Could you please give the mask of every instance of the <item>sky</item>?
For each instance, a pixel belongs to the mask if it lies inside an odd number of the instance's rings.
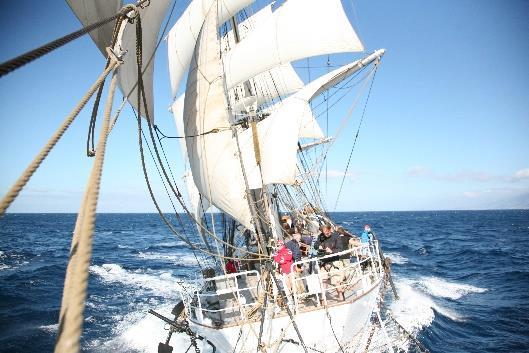
[[[529,18],[529,2],[522,0],[454,0],[432,1],[346,0],[344,5],[367,50],[385,48],[387,52],[376,75],[357,142],[336,211],[388,211],[529,208]],[[89,37],[85,36],[0,79],[0,193],[4,195],[101,72],[104,65],[104,59]],[[78,212],[93,160],[85,157],[85,142],[91,107],[89,103],[10,208],[8,212]],[[98,212],[155,212],[144,181],[138,151],[136,124],[131,108],[126,108],[110,137],[105,162]],[[81,26],[64,1],[6,1],[0,14],[0,63],[77,29]],[[322,178],[321,185],[329,210],[333,210],[362,109],[356,109],[347,128],[332,147],[327,166],[327,178]],[[177,135],[169,108],[172,100],[168,77],[166,43],[162,42],[155,64],[155,122],[166,135]],[[183,165],[177,140],[165,140],[164,147],[179,187],[185,189],[182,181]],[[156,191],[165,211],[172,210],[161,184],[157,181],[155,168],[149,165]],[[334,110],[329,116],[329,131],[332,136],[342,117]],[[359,54],[340,55],[333,65],[357,59]],[[303,62],[294,63],[304,81],[309,78]],[[188,1],[177,1],[175,14],[181,13]],[[317,65],[319,59],[311,59],[308,64]],[[320,117],[320,124],[327,130],[326,124]]]

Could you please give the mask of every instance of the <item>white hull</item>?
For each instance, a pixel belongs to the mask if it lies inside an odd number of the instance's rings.
[[[366,293],[352,302],[345,302],[328,308],[328,312],[322,307],[316,307],[311,311],[301,312],[295,315],[295,321],[305,345],[309,348],[309,352],[332,352],[340,350],[337,340],[343,348],[348,347],[366,339],[366,329],[369,325],[372,313],[377,304],[377,299],[381,283],[379,278]],[[198,324],[190,321],[191,329],[210,341],[217,349],[216,353],[253,352],[257,351],[260,322],[251,322],[218,329],[208,326]],[[262,345],[265,352],[304,352],[303,348],[299,343],[300,339],[289,317],[283,314],[279,317],[267,317],[263,323]],[[204,342],[203,352],[211,352],[211,346]]]

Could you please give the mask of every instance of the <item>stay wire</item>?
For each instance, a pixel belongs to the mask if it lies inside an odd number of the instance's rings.
[[[353,144],[351,149],[346,167],[341,182],[339,190],[334,207],[333,211],[336,211],[337,206],[342,190],[343,186],[351,160],[352,154],[354,150],[364,118],[367,106],[375,79],[378,68],[378,64],[375,69],[366,100],[358,127]]]

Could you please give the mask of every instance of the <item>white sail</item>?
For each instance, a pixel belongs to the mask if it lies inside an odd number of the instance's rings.
[[[205,197],[201,195],[194,182],[191,170],[185,170],[183,177],[182,177],[185,183],[190,204],[191,211],[197,223],[197,228],[200,234],[204,237],[205,233],[203,226],[203,214],[209,209],[210,203]],[[183,119],[185,95],[181,95],[172,105],[171,108],[179,136],[184,136],[185,132]],[[185,165],[189,164],[187,152],[186,142],[185,138],[179,139],[182,156]]]
[[[175,100],[171,106],[171,111],[173,115],[177,129],[178,136],[185,136],[184,123],[183,117],[184,111],[184,105],[185,95],[183,94]],[[182,157],[185,165],[188,165],[188,160],[186,142],[185,138],[180,138],[179,140]]]
[[[143,81],[148,110],[151,119],[154,119],[153,88],[153,77],[154,55],[156,48],[159,30],[169,4],[169,0],[152,1],[145,9],[139,9],[140,13],[142,25],[142,61]],[[138,110],[137,92],[136,88],[138,76],[137,72],[136,49],[136,26],[133,24],[128,24],[124,31],[122,41],[122,48],[127,52],[124,58],[124,63],[120,66],[118,75],[120,88],[122,92],[128,99],[134,109]],[[141,110],[142,116],[146,118],[145,109],[142,103]]]
[[[383,50],[374,53],[364,60],[359,60],[344,66],[324,75],[308,84],[297,93],[287,98],[270,117],[260,122],[259,135],[261,154],[261,168],[263,184],[294,184],[296,180],[296,171],[298,143],[300,135],[308,135],[307,131],[315,131],[315,138],[322,138],[321,129],[316,128],[317,124],[312,114],[309,102],[316,96],[333,85],[341,82],[370,61],[383,55]]]
[[[170,78],[173,98],[175,97],[182,78],[184,74],[189,67],[197,39],[207,13],[213,3],[213,0],[193,0],[169,32],[168,37],[168,58]],[[239,11],[253,2],[253,0],[221,0],[219,3],[218,16],[220,24],[233,16]]]
[[[226,74],[226,84],[229,89],[246,80],[281,64],[312,56],[334,53],[364,51],[363,46],[347,18],[344,11],[340,0],[289,0],[273,13],[272,17],[249,33],[235,48],[227,53],[223,61]]]
[[[214,206],[227,213],[246,227],[252,228],[250,211],[245,195],[245,184],[232,134],[229,130],[186,139],[186,143],[193,179],[200,193],[206,197]],[[208,14],[198,38],[188,76],[184,108],[184,127],[186,135],[199,135],[215,129],[229,126],[229,119],[224,91],[224,84],[220,54],[220,45],[217,35],[217,28],[216,8],[212,8]]]
[[[256,76],[248,82],[252,90],[253,96],[249,97],[245,96],[245,91],[243,85],[239,85],[229,92],[230,99],[233,103],[233,109],[235,113],[244,112],[247,106],[255,103],[259,106],[272,100],[280,96],[286,96],[296,92],[303,87],[303,82],[299,77],[292,66],[287,63],[271,69]],[[235,95],[240,98],[235,100]]]
[[[304,115],[303,115],[298,136],[298,138],[306,138],[321,139],[325,136],[320,126],[316,120],[311,109],[309,105],[304,111]]]
[[[204,237],[205,234],[203,218],[204,214],[206,213],[210,206],[209,202],[206,198],[202,196],[194,183],[192,174],[190,170],[187,170],[182,177],[186,185],[188,196],[190,202],[191,210],[195,219],[198,232]],[[205,243],[207,243],[205,240],[204,238]]]
[[[70,7],[82,24],[85,27],[114,15],[121,9],[123,1],[121,0],[66,0]],[[109,23],[90,32],[88,32],[98,48],[106,58],[107,57],[106,48],[111,45],[114,23]]]

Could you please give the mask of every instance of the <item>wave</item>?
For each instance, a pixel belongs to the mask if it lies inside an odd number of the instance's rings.
[[[101,339],[95,339],[87,343],[88,350],[96,352],[155,352],[158,342],[165,342],[167,335],[167,330],[165,330],[165,323],[152,315],[146,313],[147,308],[142,305],[135,310],[119,318],[112,330],[111,339],[102,342]],[[172,336],[170,344],[178,351],[190,345],[190,341],[186,335],[177,333]],[[171,311],[172,305],[166,304],[155,308],[155,310],[166,317],[172,318]]]
[[[188,266],[190,267],[197,266],[201,263],[207,262],[208,260],[201,256],[196,257],[191,254],[165,254],[154,252],[147,252],[145,253],[141,252],[137,254],[137,257],[144,259],[151,260],[160,260],[184,266]]]
[[[8,254],[7,255],[4,251],[0,251],[0,271],[6,270],[10,270],[16,269],[29,263],[29,261],[25,261],[25,259],[24,255],[14,253]]]
[[[446,280],[440,278],[434,277],[421,277],[418,282],[419,286],[432,296],[441,298],[445,298],[455,300],[459,299],[464,296],[474,293],[483,293],[489,290],[488,289],[460,283],[450,282]]]
[[[55,334],[57,333],[59,324],[57,322],[56,324],[44,325],[38,328],[45,332],[51,334]]]
[[[158,274],[154,273],[147,273],[143,270],[127,271],[117,264],[104,264],[100,266],[96,265],[90,266],[90,272],[101,278],[103,282],[110,283],[119,283],[128,286],[135,287],[142,290],[146,290],[152,292],[157,295],[167,298],[174,298],[178,297],[178,290],[186,291],[186,290],[181,281],[174,277],[168,272],[163,272]]]
[[[396,252],[388,252],[384,254],[385,256],[390,258],[392,262],[392,264],[395,264],[400,265],[408,263],[409,259],[405,257]]]
[[[409,279],[401,279],[396,281],[396,285],[400,300],[393,302],[390,307],[395,317],[400,324],[409,331],[415,334],[432,323],[435,317],[436,312],[454,321],[464,321],[464,317],[453,310],[440,305],[433,300],[433,298],[416,287],[417,281]]]
[[[187,244],[181,241],[171,241],[169,242],[165,242],[156,244],[152,247],[172,248],[175,247],[182,247],[187,245]]]

